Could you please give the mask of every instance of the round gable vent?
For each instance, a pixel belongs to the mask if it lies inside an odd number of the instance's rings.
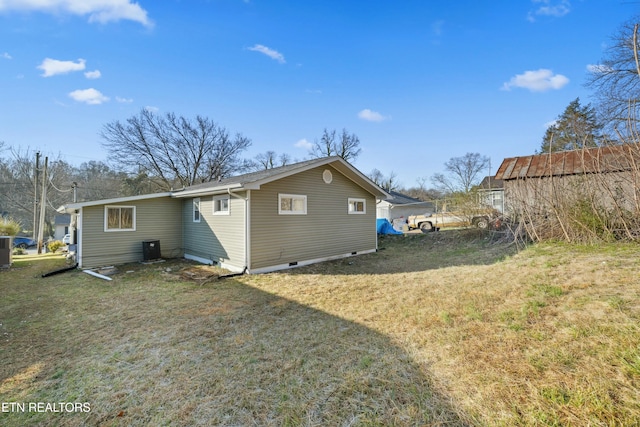
[[[324,170],[323,175],[322,173],[323,180],[325,183],[330,184],[332,181],[332,172],[329,170]]]

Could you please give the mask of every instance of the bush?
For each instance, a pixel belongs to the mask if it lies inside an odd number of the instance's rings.
[[[16,248],[18,247],[14,248],[12,254],[15,255],[24,255],[26,254],[26,250],[22,248]]]
[[[0,235],[16,236],[22,229],[21,224],[17,221],[10,218],[5,218],[4,220],[0,220]]]
[[[60,247],[64,246],[63,242],[59,240],[55,240],[48,243],[47,247],[50,252],[55,253]]]

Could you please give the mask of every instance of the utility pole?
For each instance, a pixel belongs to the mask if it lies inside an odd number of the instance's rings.
[[[73,203],[76,203],[77,201],[77,182],[73,182],[72,184],[73,194]]]
[[[46,197],[47,182],[48,162],[48,157],[45,157],[45,161],[44,166],[42,184],[42,189],[40,207],[40,213],[38,235],[38,254],[42,254],[43,241],[44,225],[45,219]]]
[[[38,234],[37,232],[38,226],[38,183],[40,163],[40,152],[36,152],[36,161],[34,179],[34,194],[33,217],[33,222],[32,239],[35,240]]]

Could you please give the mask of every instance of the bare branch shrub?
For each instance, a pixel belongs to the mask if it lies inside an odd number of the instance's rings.
[[[546,173],[541,176],[520,178],[510,182],[506,189],[513,232],[515,239],[525,237],[531,241],[558,240],[580,243],[593,243],[618,239],[640,240],[640,195],[638,191],[640,180],[640,145],[634,140],[621,140],[622,144],[611,144],[601,147],[569,152],[542,155]],[[560,167],[564,167],[564,173],[557,173]]]

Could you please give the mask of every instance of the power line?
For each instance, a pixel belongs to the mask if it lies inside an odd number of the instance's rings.
[[[73,188],[71,188],[67,190],[62,190],[58,189],[52,181],[50,177],[49,178],[49,182],[54,189],[61,193],[65,193],[73,191]]]

